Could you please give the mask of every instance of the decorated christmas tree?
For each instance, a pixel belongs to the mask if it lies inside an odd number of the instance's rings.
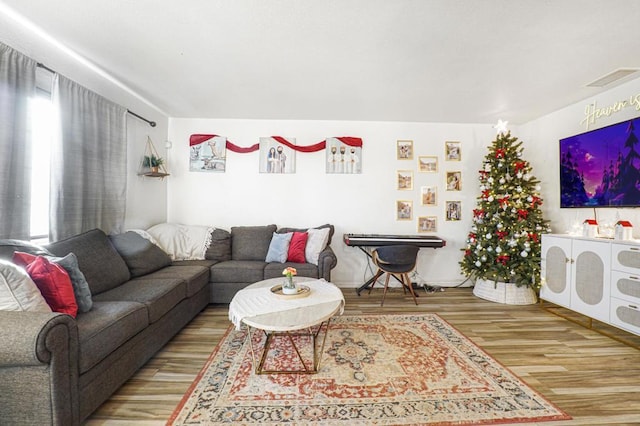
[[[532,174],[531,166],[523,157],[522,142],[503,129],[499,129],[497,137],[492,143],[483,162],[483,168],[479,172],[480,194],[477,198],[477,208],[473,210],[473,224],[467,238],[464,256],[460,264],[464,274],[473,278],[527,285],[537,289],[540,285],[540,268],[541,234],[549,232],[549,227],[542,214],[539,182]]]

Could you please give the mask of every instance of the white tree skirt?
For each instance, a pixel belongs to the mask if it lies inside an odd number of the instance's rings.
[[[516,286],[515,284],[478,279],[474,285],[473,294],[478,297],[486,300],[505,304],[520,305],[536,304],[537,300],[536,292],[529,286]]]

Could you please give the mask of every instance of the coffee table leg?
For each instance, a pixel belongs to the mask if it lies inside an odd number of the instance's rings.
[[[255,350],[253,346],[252,329],[247,325],[249,343],[251,351],[255,374],[316,374],[319,370],[321,359],[330,325],[330,319],[319,325],[317,330],[314,332],[310,330],[306,333],[299,333],[285,332],[283,333],[262,331],[265,333],[266,339],[259,362],[256,362]],[[283,336],[286,335],[289,340],[303,366],[303,370],[265,370],[264,366],[273,338],[277,336]],[[313,369],[308,368],[293,338],[295,336],[299,336],[310,337],[313,350]],[[325,325],[325,331],[319,351],[318,350],[317,339],[322,329]]]

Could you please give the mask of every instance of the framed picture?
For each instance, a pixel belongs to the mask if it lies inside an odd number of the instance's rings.
[[[438,157],[434,156],[418,156],[418,171],[425,173],[437,172]]]
[[[413,202],[406,200],[397,200],[396,203],[396,220],[411,220],[413,216]]]
[[[413,160],[413,140],[397,140],[397,160]]]
[[[446,141],[445,144],[445,159],[448,161],[461,161],[461,143],[456,141]]]
[[[418,232],[437,232],[437,216],[418,216]]]
[[[195,172],[225,172],[226,166],[226,138],[221,136],[216,136],[208,140],[197,144],[190,145],[190,151],[189,170]]]
[[[259,154],[260,155],[259,168],[259,173],[295,173],[295,150],[280,142],[271,137],[260,137]],[[286,138],[287,141],[295,145],[295,138]]]
[[[421,186],[421,205],[430,206],[437,206],[437,186]]]
[[[461,171],[446,171],[446,191],[461,191]]]
[[[413,190],[413,171],[409,170],[397,170],[397,190]]]
[[[446,208],[446,221],[457,221],[461,220],[461,201],[446,201],[445,210]]]
[[[356,147],[347,145],[336,138],[327,138],[326,143],[326,174],[361,174],[361,163],[362,157],[361,153],[362,147]]]

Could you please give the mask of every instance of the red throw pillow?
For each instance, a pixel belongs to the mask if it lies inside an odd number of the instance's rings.
[[[288,252],[288,256],[287,261],[297,263],[306,263],[305,251],[308,235],[306,232],[294,232],[289,246]]]
[[[13,256],[13,261],[17,264],[23,266],[42,294],[47,303],[53,311],[68,314],[75,318],[77,314],[78,309],[71,281],[67,272],[60,265],[50,262],[45,257],[19,252],[15,252]]]

